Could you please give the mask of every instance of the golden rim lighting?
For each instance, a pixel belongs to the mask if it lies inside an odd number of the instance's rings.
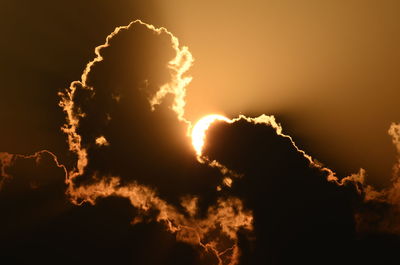
[[[207,130],[212,123],[217,120],[221,120],[227,122],[231,122],[231,120],[221,115],[216,114],[212,114],[204,117],[199,120],[195,125],[192,130],[192,144],[198,156],[201,156],[205,140],[205,134]]]

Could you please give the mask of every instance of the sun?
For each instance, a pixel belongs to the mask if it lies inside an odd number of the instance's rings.
[[[202,155],[202,149],[204,145],[205,139],[205,134],[207,130],[212,123],[217,120],[221,120],[227,122],[232,122],[229,119],[221,115],[216,114],[212,114],[203,117],[195,124],[192,130],[191,136],[192,138],[192,144],[195,150],[197,155],[200,156]]]

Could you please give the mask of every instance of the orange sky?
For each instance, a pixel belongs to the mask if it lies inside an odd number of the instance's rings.
[[[398,1],[303,1],[252,1],[250,5],[239,1],[191,1],[173,0],[166,2],[157,0],[164,25],[176,34],[184,45],[188,45],[196,61],[191,73],[194,78],[188,90],[188,103],[186,112],[189,119],[196,120],[202,116],[214,112],[235,116],[239,113],[257,115],[262,113],[276,114],[288,133],[292,134],[301,146],[330,166],[346,174],[352,173],[362,166],[368,170],[371,180],[381,183],[389,179],[395,153],[387,133],[390,123],[400,120],[400,114],[397,101],[400,95],[400,78],[398,74],[400,54],[399,18],[400,5]]]

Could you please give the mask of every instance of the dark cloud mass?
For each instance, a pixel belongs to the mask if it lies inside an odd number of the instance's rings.
[[[73,251],[68,261],[78,259],[83,260],[92,258],[101,263],[115,262],[119,263],[140,262],[146,264],[178,264],[236,264],[240,253],[237,244],[237,230],[252,230],[252,211],[243,208],[241,200],[228,194],[219,194],[217,187],[224,177],[218,169],[198,162],[187,135],[188,122],[181,118],[181,102],[185,92],[183,84],[190,79],[180,76],[190,62],[190,54],[185,47],[180,48],[177,39],[164,28],[157,29],[140,21],[135,21],[125,27],[120,27],[108,36],[105,44],[96,48],[96,58],[87,64],[80,81],[74,81],[66,91],[61,93],[60,105],[67,116],[66,123],[62,129],[68,138],[69,147],[76,163],[68,168],[58,163],[57,157],[49,151],[42,151],[29,156],[1,153],[4,191],[30,176],[22,177],[15,173],[12,168],[19,168],[19,160],[32,160],[39,164],[44,156],[50,156],[60,170],[59,182],[65,181],[66,186],[57,193],[63,200],[56,206],[62,214],[41,221],[48,222],[41,231],[37,226],[32,231],[32,243],[43,240],[43,248],[62,241],[62,248],[74,237],[83,244],[79,248],[89,247],[88,251]],[[135,248],[139,238],[146,238],[146,230],[156,238],[166,236],[166,242],[158,242],[157,249],[136,247],[136,251],[144,255],[136,257],[123,248]],[[110,252],[103,259],[95,253],[100,249],[108,250],[113,241],[123,245],[122,254]],[[47,200],[53,200],[51,194],[41,190],[42,182],[33,178],[29,183],[42,196],[48,195]],[[20,259],[16,254],[19,246],[11,246],[7,256],[18,263]],[[34,223],[28,217],[32,212],[16,212],[15,219],[27,219],[23,223]],[[58,258],[68,254],[62,250],[53,254]],[[42,206],[42,200],[33,198],[31,202]],[[105,212],[112,204],[120,210]],[[33,264],[43,256],[39,254],[37,260],[32,259]],[[38,231],[45,232],[42,238]],[[59,229],[68,231],[67,235]],[[9,238],[16,239],[10,233]],[[22,249],[29,247],[23,244]]]
[[[295,263],[328,264],[397,264],[396,250],[400,246],[398,214],[397,184],[398,178],[398,163],[394,167],[393,187],[380,192],[365,184],[361,176],[365,173],[361,170],[358,174],[337,180],[343,185],[338,185],[337,181],[329,181],[329,171],[314,165],[294,146],[290,138],[282,137],[276,129],[262,124],[255,124],[242,119],[232,124],[217,121],[209,130],[204,152],[208,156],[219,161],[228,167],[244,174],[243,178],[237,179],[232,186],[232,193],[244,200],[245,206],[253,210],[256,239],[251,253],[241,258],[251,264],[291,264]],[[393,137],[394,144],[398,145],[398,126],[393,124],[389,132]]]
[[[2,214],[0,221],[0,260],[6,264],[110,264],[195,265],[316,264],[398,264],[397,252],[400,246],[400,232],[399,159],[394,166],[391,186],[380,191],[366,183],[364,169],[349,176],[339,176],[298,148],[292,138],[282,133],[282,128],[272,116],[263,115],[256,118],[241,117],[225,121],[215,121],[208,130],[202,157],[197,157],[187,133],[194,126],[184,116],[186,88],[191,79],[186,73],[193,61],[190,52],[167,30],[137,20],[126,26],[117,27],[95,51],[92,59],[84,68],[81,78],[59,93],[60,110],[65,115],[63,131],[69,150],[59,155],[45,149],[29,155],[0,152],[0,210]],[[400,156],[400,125],[393,123],[388,131]]]
[[[273,128],[262,125],[255,125],[243,120],[232,124],[218,124],[210,129],[207,140],[206,153],[231,168],[242,172],[246,176],[235,181],[232,187],[232,191],[244,199],[246,206],[254,210],[254,223],[256,236],[255,255],[249,258],[255,264],[290,264],[297,262],[317,263],[322,259],[328,259],[324,263],[336,263],[347,254],[351,253],[349,241],[354,237],[355,233],[354,229],[353,208],[357,200],[356,193],[353,187],[340,187],[334,183],[326,181],[326,175],[320,169],[311,167],[309,161],[293,147],[289,139],[278,136]],[[340,256],[331,252],[337,252],[340,247]]]

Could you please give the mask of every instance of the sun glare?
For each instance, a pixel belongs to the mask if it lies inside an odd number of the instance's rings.
[[[212,123],[217,120],[221,120],[223,121],[230,122],[231,121],[227,118],[221,115],[216,114],[212,114],[204,117],[199,120],[195,125],[192,130],[192,144],[198,156],[201,156],[205,140],[205,134],[207,130]]]

